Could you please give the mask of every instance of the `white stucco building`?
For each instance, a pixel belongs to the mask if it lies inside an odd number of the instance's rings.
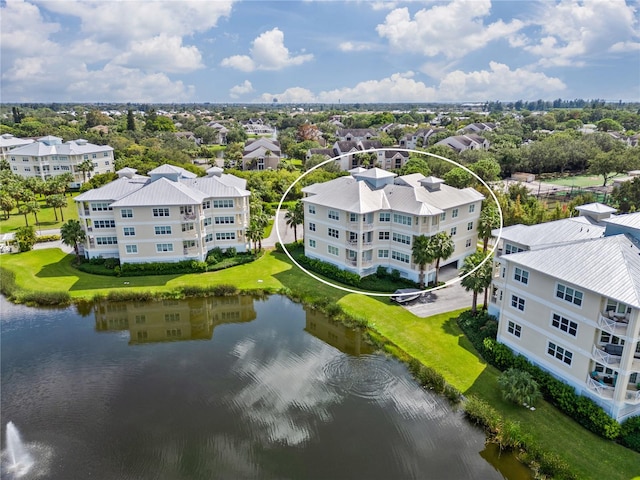
[[[245,234],[249,221],[249,192],[246,188],[246,180],[222,173],[222,169],[215,167],[208,169],[208,177],[199,177],[179,167],[164,165],[149,172],[149,177],[138,175],[134,169],[125,168],[117,172],[120,178],[102,187],[85,192],[74,199],[78,205],[79,218],[87,236],[84,248],[85,257],[119,258],[121,263],[164,262],[175,262],[183,260],[205,260],[208,252],[217,246],[225,250],[232,247],[241,252],[247,251],[248,243]]]
[[[460,264],[465,257],[475,252],[477,244],[477,227],[483,196],[473,188],[459,189],[444,184],[443,180],[418,174],[402,176],[377,168],[369,169],[356,168],[350,171],[351,175],[303,188],[305,209],[304,222],[305,256],[328,262],[363,276],[372,274],[381,266],[389,270],[398,270],[404,278],[418,281],[419,269],[411,257],[414,236],[425,235],[430,236],[442,231],[451,235],[455,245],[455,252],[442,265],[453,263]],[[429,265],[426,272],[427,281],[432,281],[435,274],[434,265]]]

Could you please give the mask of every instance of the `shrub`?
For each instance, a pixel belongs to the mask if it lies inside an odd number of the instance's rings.
[[[225,257],[230,258],[234,257],[237,255],[237,251],[235,247],[230,247],[225,250],[224,255]]]
[[[640,415],[638,416],[632,417],[624,421],[621,426],[621,443],[627,447],[637,452],[640,452]]]
[[[58,234],[55,234],[51,235],[45,235],[37,236],[36,241],[38,243],[42,243],[56,241],[60,240],[60,235]]]
[[[514,368],[510,368],[502,374],[498,380],[498,384],[502,390],[503,398],[507,401],[520,405],[534,405],[542,397],[537,383],[528,372],[520,370]]]

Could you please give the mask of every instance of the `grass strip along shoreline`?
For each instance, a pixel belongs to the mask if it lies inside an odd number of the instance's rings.
[[[95,298],[122,299],[131,298],[178,297],[187,294],[214,294],[233,286],[237,291],[255,294],[284,294],[295,300],[323,309],[329,315],[357,326],[366,326],[374,342],[409,365],[410,369],[421,383],[439,383],[441,377],[452,390],[434,389],[450,398],[455,389],[467,398],[473,397],[489,405],[510,425],[517,423],[528,444],[542,450],[567,468],[568,475],[561,475],[556,478],[602,479],[629,479],[640,474],[640,455],[614,442],[605,440],[590,432],[546,402],[541,401],[534,412],[504,401],[497,386],[499,371],[484,362],[458,327],[456,320],[461,311],[420,318],[385,299],[347,293],[319,283],[295,267],[284,254],[271,251],[252,263],[214,272],[198,274],[125,277],[109,277],[83,273],[73,267],[74,256],[57,249],[44,249],[0,257],[1,289],[6,296],[19,303],[59,305],[91,301]],[[417,363],[427,369],[419,373]]]

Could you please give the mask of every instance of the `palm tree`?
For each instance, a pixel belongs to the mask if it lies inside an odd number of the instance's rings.
[[[483,252],[477,252],[465,258],[462,266],[461,273],[466,276],[462,279],[461,284],[467,291],[473,291],[472,308],[472,314],[477,314],[477,299],[479,292],[483,291],[487,292],[492,280],[492,263],[488,260],[482,264],[487,255]],[[473,271],[478,265],[482,265],[477,270]]]
[[[86,182],[86,173],[94,170],[94,166],[92,161],[88,159],[82,162],[76,166],[76,169],[82,171],[83,175],[83,183]]]
[[[413,260],[419,267],[419,285],[422,290],[425,286],[425,272],[426,266],[432,262],[435,258],[430,238],[424,235],[421,235],[413,238],[412,252]]]
[[[438,232],[438,233],[430,237],[431,247],[436,261],[435,270],[435,284],[437,287],[440,261],[448,259],[453,253],[455,249],[455,245],[450,235],[445,232]]]
[[[478,226],[478,234],[483,240],[483,252],[487,252],[488,242],[489,239],[492,235],[492,230],[500,227],[500,218],[498,210],[495,204],[487,202],[482,209],[479,219]]]
[[[24,215],[25,221],[25,226],[29,226],[28,222],[28,218],[27,215],[32,212],[31,211],[28,205],[29,204],[23,204],[19,206],[18,210],[20,214]]]
[[[32,200],[28,202],[27,201],[26,205],[29,210],[29,213],[32,213],[34,216],[36,225],[39,225],[39,223],[37,215],[38,213],[41,209],[40,203],[36,200]]]
[[[83,242],[85,238],[85,233],[79,221],[74,219],[71,219],[64,224],[63,224],[60,230],[61,239],[62,243],[69,246],[73,246],[76,255],[79,260],[79,243]]]
[[[294,235],[294,240],[297,244],[297,226],[304,223],[304,206],[302,202],[298,200],[292,210],[288,210],[285,216],[286,224],[293,229]]]
[[[264,229],[259,227],[256,222],[252,220],[247,228],[245,232],[246,236],[249,240],[254,242],[254,253],[258,253],[258,243],[263,237]],[[251,244],[250,247],[251,249]]]
[[[65,196],[60,194],[56,194],[48,197],[47,200],[47,205],[51,206],[54,211],[56,222],[58,221],[58,217],[56,208],[60,209],[61,219],[64,222],[63,210],[62,209],[67,206],[67,200]]]
[[[7,193],[3,192],[0,196],[0,207],[6,214],[6,219],[8,220],[10,216],[10,212],[16,207],[17,203],[15,199]]]

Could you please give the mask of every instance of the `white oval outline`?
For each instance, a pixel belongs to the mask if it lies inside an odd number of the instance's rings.
[[[447,158],[433,153],[410,149],[398,148],[374,148],[372,149],[358,151],[357,154],[366,153],[374,153],[380,151],[399,151],[431,156],[447,162],[461,168],[475,177],[485,186],[493,198],[498,209],[500,220],[500,227],[496,242],[483,261],[465,275],[456,277],[439,286],[437,286],[420,291],[421,294],[430,292],[441,289],[459,282],[479,269],[485,262],[489,260],[497,248],[502,235],[503,225],[503,213],[498,200],[495,194],[488,184],[475,173],[465,166]],[[288,258],[299,268],[310,277],[326,285],[346,292],[365,295],[373,297],[381,297],[402,296],[402,294],[371,292],[352,289],[334,284],[315,275],[301,266],[292,256],[285,246],[281,236],[279,228],[278,215],[281,210],[282,204],[290,191],[298,182],[308,174],[324,165],[344,157],[354,155],[354,153],[345,153],[324,161],[306,171],[295,180],[286,190],[280,200],[275,215],[275,227],[278,240]],[[414,293],[404,295],[414,295]]]

